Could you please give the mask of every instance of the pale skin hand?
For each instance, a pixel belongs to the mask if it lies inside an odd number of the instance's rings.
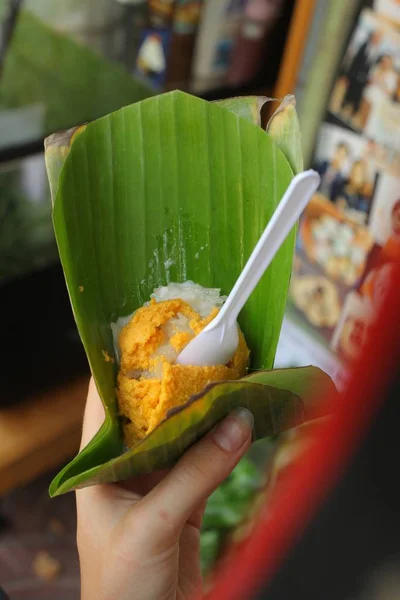
[[[229,474],[249,447],[253,422],[252,416],[246,409],[240,409],[228,417],[209,434],[189,450],[171,471],[134,478],[123,485],[115,484],[96,486],[76,491],[78,520],[77,537],[81,568],[81,600],[183,600],[201,596],[202,588],[199,552],[200,528],[206,500],[210,494]],[[93,381],[90,385],[85,413],[81,448],[87,444],[103,423],[104,412]]]

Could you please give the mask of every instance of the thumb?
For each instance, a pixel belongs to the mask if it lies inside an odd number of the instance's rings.
[[[166,544],[170,544],[172,538],[178,534],[190,516],[196,509],[217,487],[230,473],[247,450],[251,442],[251,435],[254,422],[252,414],[246,408],[238,408],[219,424],[204,438],[190,449],[163,480],[135,506],[133,518],[145,521],[146,538],[143,542],[151,545],[154,550],[162,548]],[[137,513],[141,511],[142,517]]]
[[[93,377],[90,378],[89,386],[83,421],[82,435],[80,449],[81,450],[88,444],[99,430],[104,421],[105,416],[105,412],[96,387]]]

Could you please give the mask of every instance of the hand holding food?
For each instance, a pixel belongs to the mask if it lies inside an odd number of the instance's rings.
[[[204,367],[176,364],[177,353],[216,316],[223,303],[215,288],[228,295],[295,175],[303,170],[298,123],[293,98],[287,97],[270,120],[266,131],[260,127],[259,111],[264,101],[254,97],[233,99],[211,103],[177,91],[146,99],[79,128],[51,136],[46,142],[46,162],[53,201],[53,218],[58,246],[76,322],[105,412],[105,422],[85,449],[57,475],[49,491],[54,496],[83,487],[119,481],[173,467],[188,448],[204,436],[236,407],[246,407],[254,416],[253,440],[276,434],[308,418],[306,402],[310,384],[332,384],[317,368],[271,370],[280,333],[293,258],[295,231],[293,227],[240,313],[239,324],[243,334],[234,357]],[[182,295],[192,281],[191,297]],[[207,311],[198,301],[209,300]]]
[[[202,440],[188,451],[170,472],[160,472],[128,481],[123,484],[101,485],[77,491],[78,532],[77,537],[81,569],[81,600],[143,600],[169,598],[188,600],[202,591],[202,578],[200,564],[200,529],[206,498],[226,478],[249,447],[253,421],[252,415],[243,408],[230,415]],[[101,425],[105,413],[92,380],[89,390],[82,437],[82,447],[86,446]]]

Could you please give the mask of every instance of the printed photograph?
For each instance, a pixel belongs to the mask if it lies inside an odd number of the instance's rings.
[[[363,152],[363,156],[370,166],[370,168],[373,172],[384,171],[394,176],[398,176],[400,173],[400,153],[394,149],[383,146],[372,140],[363,137],[359,134],[356,136],[365,143]]]
[[[384,18],[366,8],[360,15],[359,21],[348,47],[332,94],[329,110],[339,120],[355,131],[363,133],[367,138],[396,151],[400,151],[400,34],[397,28]]]
[[[355,292],[350,292],[347,296],[344,303],[342,312],[336,328],[332,337],[331,348],[337,355],[342,360],[347,363],[354,361],[358,356],[367,338],[368,332],[373,320],[374,311],[368,299]]]
[[[381,15],[396,24],[400,26],[400,0],[374,0],[373,8]]]
[[[171,35],[170,30],[157,29],[149,29],[144,31],[138,53],[135,71],[137,75],[145,78],[158,88],[162,87],[165,81],[167,61],[167,56]]]
[[[364,271],[368,255],[373,245],[373,238],[366,228],[356,224],[351,220],[345,217],[335,206],[320,195],[316,195],[311,201],[305,211],[299,227],[299,236],[298,247],[310,262],[318,265],[325,275],[335,282],[351,287],[357,284]]]
[[[369,229],[376,243],[383,247],[387,244],[395,246],[399,246],[399,250],[394,254],[393,259],[400,259],[400,177],[395,177],[384,172],[379,174],[377,181],[375,198],[371,213]]]
[[[174,20],[174,30],[179,32],[188,34],[195,31],[201,18],[202,4],[201,0],[181,0],[175,5]]]
[[[359,135],[334,125],[324,124],[321,129],[316,148],[313,167],[320,174],[321,180],[319,194],[334,203],[337,209],[347,217],[357,223],[362,224],[367,223],[372,204],[376,179],[379,166],[385,158],[379,156],[379,149],[376,145],[372,148],[370,143]]]
[[[294,310],[297,316],[303,320],[303,324],[315,333],[326,344],[331,339],[333,331],[338,322],[341,312],[341,308],[346,292],[339,286],[323,274],[317,266],[309,263],[301,257],[297,255],[295,259],[289,292],[289,309],[292,319]]]
[[[148,3],[150,9],[153,15],[156,15],[163,19],[168,21],[172,19],[174,8],[174,0],[149,0]]]
[[[358,285],[358,292],[362,295],[368,297],[375,306],[380,303],[387,286],[386,278],[390,276],[394,265],[400,261],[400,179],[384,173],[379,176],[377,187],[376,200],[371,215],[370,230],[374,243],[368,257],[363,274]]]

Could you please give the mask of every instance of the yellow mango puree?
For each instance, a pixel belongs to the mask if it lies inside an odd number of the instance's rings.
[[[218,313],[218,309],[214,308],[207,318],[202,318],[185,300],[175,299],[157,302],[153,299],[149,304],[137,310],[130,321],[122,330],[119,338],[120,354],[120,368],[118,376],[117,393],[120,415],[124,417],[124,438],[126,445],[131,446],[149,434],[166,416],[168,410],[183,404],[193,395],[201,392],[206,385],[212,382],[238,379],[246,374],[249,356],[249,350],[241,331],[238,349],[228,365],[202,366],[190,366],[175,364],[170,352],[175,357],[193,337],[199,334],[202,330]],[[188,324],[184,331],[179,326],[179,319]]]

